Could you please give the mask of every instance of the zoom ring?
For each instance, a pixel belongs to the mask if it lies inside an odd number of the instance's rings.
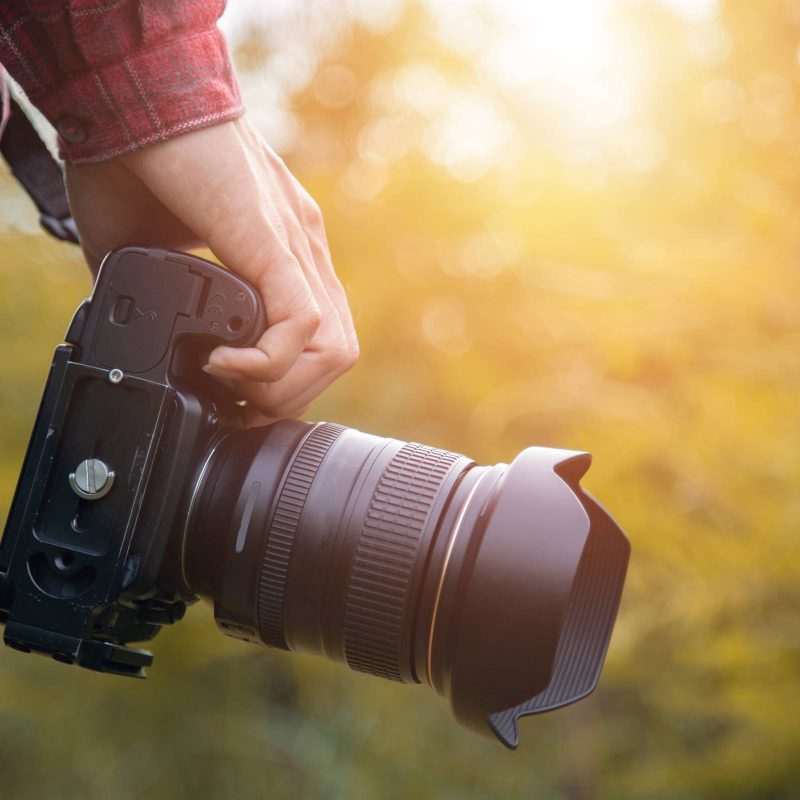
[[[258,590],[258,620],[260,636],[266,645],[288,650],[284,628],[285,587],[295,536],[310,487],[327,452],[345,428],[339,425],[323,423],[314,428],[301,445],[290,467],[285,481],[282,487],[272,516],[262,561],[261,574]]]
[[[373,494],[360,536],[347,589],[344,624],[345,657],[350,668],[395,680],[402,680],[401,655],[403,629],[409,613],[409,598],[418,551],[430,514],[440,489],[453,464],[462,457],[458,454],[410,442],[397,452],[384,472]]]

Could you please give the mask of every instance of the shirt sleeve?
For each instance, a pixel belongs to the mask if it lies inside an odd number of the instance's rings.
[[[63,156],[77,164],[98,163],[190,131],[234,119],[243,113],[239,91],[224,38],[215,24],[225,7],[225,0],[1,0],[0,5],[0,62],[23,88],[30,99],[57,129]]]

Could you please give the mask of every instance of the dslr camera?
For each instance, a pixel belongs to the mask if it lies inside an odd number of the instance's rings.
[[[361,671],[406,683],[426,683],[449,700],[458,722],[516,748],[519,717],[566,705],[591,693],[597,682],[619,606],[630,544],[610,516],[578,483],[590,464],[589,454],[531,446],[506,465],[483,466],[456,452],[370,435],[336,424],[285,420],[259,428],[244,428],[243,409],[232,393],[201,371],[205,356],[215,345],[254,345],[267,324],[260,297],[247,282],[203,259],[177,252],[128,246],[104,259],[91,297],[80,306],[55,353],[0,546],[0,617],[8,646],[100,672],[143,678],[153,656],[136,646],[182,618],[189,602],[209,598],[221,631],[240,640],[289,650],[317,653]]]

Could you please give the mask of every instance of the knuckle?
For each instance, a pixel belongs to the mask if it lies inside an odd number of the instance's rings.
[[[331,348],[328,352],[327,365],[332,369],[336,369],[342,372],[346,371],[353,367],[357,362],[359,354],[358,346],[347,342],[343,342]]]
[[[320,228],[324,227],[324,219],[322,211],[318,204],[309,196],[308,202],[306,208],[306,218],[309,225],[315,228]]]
[[[303,185],[297,182],[297,191],[302,213],[303,220],[307,225],[311,225],[317,227],[322,227],[324,223],[324,218],[322,210],[317,202]]]
[[[322,313],[318,306],[314,303],[309,305],[300,315],[302,326],[312,334],[318,329],[322,321]]]
[[[345,349],[344,364],[346,369],[350,369],[355,366],[359,359],[360,355],[360,349],[357,342],[350,343]]]

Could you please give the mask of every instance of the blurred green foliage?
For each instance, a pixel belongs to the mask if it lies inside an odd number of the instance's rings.
[[[652,4],[620,4],[616,20],[639,50],[641,102],[617,127],[582,130],[531,95],[492,83],[476,65],[475,53],[445,40],[429,9],[411,4],[381,24],[342,17],[319,53],[309,85],[292,87],[286,159],[324,209],[335,262],[351,297],[362,346],[361,363],[314,404],[308,416],[460,450],[482,461],[508,460],[529,443],[590,450],[596,459],[586,482],[630,534],[634,553],[619,621],[599,690],[576,707],[523,723],[521,748],[515,755],[457,728],[442,701],[423,688],[392,685],[315,659],[249,648],[218,635],[207,607],[194,607],[186,622],[155,640],[156,666],[144,684],[89,674],[0,649],[0,796],[59,800],[268,797],[586,798],[800,798],[800,557],[800,416],[798,410],[800,331],[800,113],[797,53],[800,9],[797,2],[730,3],[698,20]],[[7,507],[54,346],[90,282],[76,251],[8,226],[1,237],[0,492]],[[465,93],[490,105],[503,132],[496,147],[448,160],[442,117]],[[284,31],[254,28],[236,46],[246,86],[268,75]],[[492,29],[491,3],[472,19]],[[0,188],[5,208],[16,190],[7,179]],[[454,139],[468,141],[474,132],[464,123]]]

